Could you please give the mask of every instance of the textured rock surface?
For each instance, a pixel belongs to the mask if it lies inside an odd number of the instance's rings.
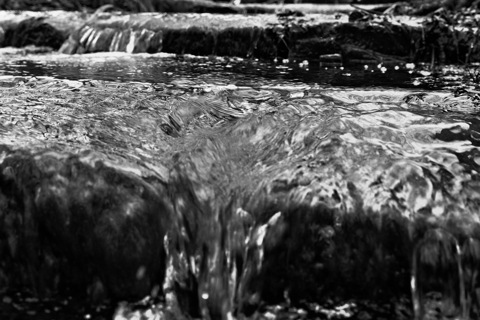
[[[473,28],[452,28],[441,18],[417,18],[399,17],[392,19],[385,19],[380,16],[368,16],[352,21],[347,14],[307,14],[303,16],[257,15],[164,14],[154,13],[130,14],[99,12],[93,15],[68,12],[23,12],[19,14],[3,10],[0,26],[5,32],[3,46],[13,45],[20,46],[31,44],[48,45],[65,53],[79,53],[103,51],[187,53],[199,55],[235,56],[268,59],[285,58],[314,61],[327,61],[333,53],[340,56],[337,62],[350,63],[376,63],[392,61],[436,61],[441,63],[471,61],[477,61],[479,53],[477,46],[470,47],[475,35]]]
[[[6,286],[14,288],[29,287],[42,297],[66,289],[74,293],[85,292],[88,286],[92,290],[101,285],[106,292],[92,292],[92,295],[102,295],[120,298],[138,298],[150,293],[153,287],[162,283],[165,261],[162,243],[172,215],[166,196],[165,188],[160,181],[146,181],[134,174],[109,167],[100,159],[96,159],[94,154],[88,153],[78,156],[49,151],[34,153],[23,151],[16,151],[3,147],[1,169],[3,173],[1,181],[2,228],[2,271],[8,275]]]

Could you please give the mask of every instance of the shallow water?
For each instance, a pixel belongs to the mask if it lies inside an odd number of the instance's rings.
[[[428,83],[420,81],[425,77],[422,70],[403,65],[367,65],[345,69],[338,64],[309,64],[305,61],[292,62],[284,61],[279,61],[275,63],[267,63],[256,60],[252,61],[240,58],[186,56],[177,56],[169,54],[139,54],[131,55],[123,53],[100,53],[70,56],[54,54],[32,55],[20,55],[16,49],[4,50],[4,54],[0,56],[0,75],[31,76],[49,76],[64,79],[91,79],[127,82],[132,81],[160,83],[170,83],[178,81],[198,85],[207,85],[211,84],[226,85],[230,84],[246,86],[256,86],[265,79],[265,86],[274,83],[286,84],[291,83],[314,83],[320,85],[326,85],[356,87],[364,87],[379,86],[385,88],[399,87],[412,88],[440,88],[441,84],[432,82]]]
[[[433,312],[448,314],[478,314],[475,292],[478,286],[470,268],[476,270],[480,195],[480,145],[479,96],[473,83],[458,91],[444,90],[458,83],[459,77],[447,82],[438,81],[430,72],[405,66],[372,66],[350,69],[292,64],[268,64],[234,59],[113,54],[76,56],[41,55],[33,56],[4,56],[0,62],[3,76],[0,80],[0,142],[14,149],[26,149],[37,152],[37,157],[62,158],[69,154],[78,154],[82,162],[94,166],[100,160],[108,166],[146,179],[157,179],[169,185],[178,229],[170,234],[173,244],[167,251],[170,270],[162,286],[169,289],[176,282],[195,282],[199,289],[194,294],[202,318],[220,319],[258,302],[258,296],[278,308],[263,308],[262,318],[279,311],[286,317],[290,311],[298,318],[356,317],[365,312],[356,301],[344,308],[327,301],[321,306],[312,301],[308,311],[299,311],[299,302],[323,295],[331,297],[377,299],[386,291],[407,293],[411,282],[417,317],[428,317]],[[345,216],[373,216],[373,231],[350,232],[348,228],[364,225]],[[123,306],[116,311],[120,316],[134,319],[139,313]],[[164,316],[171,300],[149,311]],[[446,301],[442,307],[430,307],[432,300]],[[277,283],[269,277],[277,271],[283,279]],[[290,253],[285,257],[276,251],[283,248]],[[425,228],[440,229],[423,235]],[[298,284],[307,273],[309,282]],[[314,228],[305,230],[304,219]],[[410,275],[410,260],[416,261]],[[390,239],[392,230],[401,234]]]

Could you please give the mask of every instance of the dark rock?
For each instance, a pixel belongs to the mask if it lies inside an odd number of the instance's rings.
[[[65,40],[64,34],[44,21],[44,19],[40,17],[41,18],[32,18],[21,21],[14,29],[5,29],[4,41],[2,41],[3,46],[23,47],[28,45],[47,46],[57,49],[59,48]]]
[[[359,23],[357,24],[339,24],[334,28],[336,35],[335,37],[337,42],[344,44],[353,45],[365,49],[371,50],[383,54],[408,57],[411,53],[412,37],[412,33],[420,32],[420,30],[411,29],[401,25],[393,25],[388,23],[382,24]]]
[[[380,55],[395,57],[405,61],[425,61],[442,64],[452,62],[471,62],[479,59],[480,53],[478,46],[470,46],[476,36],[467,19],[463,29],[453,28],[448,15],[439,13],[429,18],[418,18],[403,22],[404,16],[394,20],[387,15],[373,13],[363,20],[349,22],[345,13],[314,14],[279,16],[274,14],[256,15],[197,15],[145,13],[139,14],[123,14],[119,12],[98,12],[91,15],[67,12],[60,14],[33,12],[24,13],[19,16],[5,11],[0,26],[6,31],[4,45],[23,46],[30,43],[37,45],[46,45],[56,48],[68,37],[61,47],[60,52],[72,54],[105,51],[145,52],[154,53],[159,51],[182,54],[235,56],[251,58],[271,59],[282,58],[317,61],[320,56],[340,53],[339,47],[352,46]],[[346,57],[345,60],[355,61],[360,59]]]
[[[341,49],[339,45],[334,37],[324,38],[316,37],[305,39],[299,40],[296,44],[296,55],[300,58],[305,58],[309,60],[318,60],[320,56],[340,53]]]
[[[49,152],[30,153],[2,147],[2,155],[0,189],[3,209],[0,218],[0,228],[2,271],[9,274],[10,287],[33,287],[39,295],[47,295],[60,291],[83,295],[87,293],[87,287],[92,287],[90,293],[94,298],[101,294],[98,288],[104,287],[109,296],[117,298],[140,298],[148,294],[155,285],[161,284],[165,267],[165,253],[163,249],[163,238],[170,225],[172,213],[162,183],[158,181],[147,182],[131,173],[119,171],[104,164],[101,160],[92,161],[92,153],[79,156]]]
[[[350,45],[343,45],[341,49],[341,54],[343,65],[347,66],[350,65],[378,64],[392,65],[393,64],[398,65],[403,63],[407,59],[405,58],[382,54],[372,50],[363,49]]]

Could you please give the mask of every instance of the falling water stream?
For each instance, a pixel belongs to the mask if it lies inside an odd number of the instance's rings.
[[[33,201],[35,209],[47,219],[58,219],[56,208],[72,212],[79,202],[85,210],[96,210],[82,204],[100,184],[118,183],[119,195],[100,205],[117,208],[106,216],[119,229],[123,222],[114,213],[123,211],[127,222],[141,206],[162,206],[162,217],[123,231],[124,259],[138,248],[138,259],[123,268],[136,270],[132,292],[151,292],[143,301],[118,305],[115,319],[156,319],[189,317],[208,319],[256,318],[335,319],[346,318],[431,319],[468,319],[480,316],[478,272],[480,267],[480,141],[479,96],[473,76],[466,82],[465,74],[454,70],[437,79],[432,72],[411,66],[363,66],[351,69],[332,66],[246,61],[239,59],[107,53],[76,56],[4,54],[0,62],[0,141],[2,145],[2,181],[14,181],[14,186],[23,184],[18,164],[31,159],[43,180],[31,200],[26,200],[30,184],[23,185],[24,201]],[[0,286],[5,319],[19,319],[28,312],[40,319],[90,318],[96,312],[84,307],[67,308],[68,303],[40,302],[37,298],[22,299]],[[61,227],[39,227],[42,243],[65,242],[65,252],[53,245],[47,249],[52,261],[69,261],[69,248],[89,248],[90,242],[79,235],[69,236],[67,222]],[[87,293],[101,296],[104,287],[120,296],[125,288],[113,285],[117,269],[106,261],[104,266],[116,271],[90,269],[97,277]],[[17,222],[0,223],[0,253],[14,257],[18,239],[10,230]],[[112,175],[82,177],[84,166],[101,171],[110,167],[124,179]],[[144,248],[155,250],[161,264],[143,255]],[[91,251],[72,250],[86,259],[98,259]],[[168,226],[162,232],[147,229],[157,223]],[[6,271],[0,263],[0,285]],[[97,316],[108,318],[99,306]]]

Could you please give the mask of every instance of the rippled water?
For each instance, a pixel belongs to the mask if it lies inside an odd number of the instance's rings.
[[[331,302],[322,301],[328,308],[312,305],[308,312],[287,310],[286,304],[297,307],[300,302],[316,297],[320,300],[333,297],[378,299],[383,295],[393,297],[395,292],[412,292],[414,309],[406,317],[428,318],[434,313],[448,316],[478,314],[476,273],[479,256],[480,150],[479,93],[472,86],[457,90],[423,90],[440,86],[431,73],[406,66],[387,66],[364,66],[354,69],[286,64],[268,64],[234,59],[111,54],[76,56],[41,55],[24,57],[10,56],[1,60],[0,99],[0,141],[5,145],[33,150],[41,157],[60,159],[67,152],[79,155],[82,162],[94,165],[99,159],[117,170],[149,179],[155,178],[169,185],[178,231],[172,231],[165,289],[194,282],[197,289],[187,298],[204,318],[218,319],[241,314],[264,299],[268,304],[284,306],[262,311],[265,317],[280,310],[286,315],[291,311],[297,318],[356,317],[363,311],[351,304],[343,309]],[[122,306],[117,313],[133,319],[138,314]],[[149,310],[164,315],[164,309]],[[402,319],[397,313],[391,318]]]
[[[5,75],[38,76],[49,76],[68,79],[90,79],[120,81],[124,82],[133,81],[161,83],[169,83],[179,81],[187,82],[192,81],[197,85],[208,84],[258,86],[258,81],[265,80],[266,85],[274,83],[286,84],[294,82],[315,83],[319,85],[327,85],[357,87],[380,86],[385,88],[389,87],[424,88],[435,86],[440,87],[439,83],[415,81],[425,77],[419,69],[413,70],[403,65],[373,65],[353,67],[346,69],[338,65],[324,65],[316,64],[308,65],[308,62],[297,62],[279,61],[275,63],[267,63],[236,58],[183,56],[177,56],[166,54],[156,54],[152,55],[144,54],[130,55],[122,53],[102,53],[73,56],[53,54],[19,56],[18,51],[12,50],[0,56],[0,74]]]

